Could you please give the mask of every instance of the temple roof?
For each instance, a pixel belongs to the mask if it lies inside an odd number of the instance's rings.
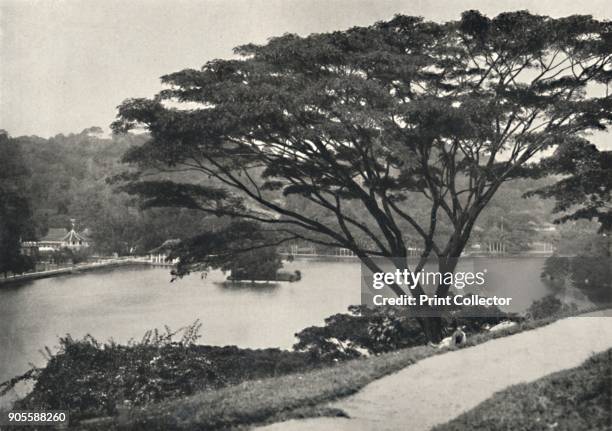
[[[68,229],[62,228],[49,228],[47,235],[46,235],[39,241],[55,241],[59,242],[64,240],[62,239],[67,236],[69,233]]]
[[[42,242],[70,242],[89,241],[87,237],[82,233],[78,233],[73,229],[69,231],[64,228],[50,228],[48,232],[44,237],[39,240]]]
[[[78,233],[73,229],[65,235],[62,239],[62,241],[71,243],[74,242],[78,242],[82,241],[85,242],[88,240],[84,236]]]

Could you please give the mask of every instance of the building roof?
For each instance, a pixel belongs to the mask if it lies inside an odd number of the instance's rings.
[[[77,242],[85,242],[88,240],[83,235],[78,233],[73,229],[65,235],[62,239],[62,241],[70,243]]]
[[[50,228],[48,231],[47,235],[46,235],[39,241],[50,241],[59,242],[63,241],[63,238],[67,236],[69,233],[68,229],[62,228]]]
[[[78,233],[73,229],[69,231],[64,228],[50,228],[46,236],[40,239],[41,242],[63,242],[67,243],[78,242],[86,242],[90,240],[82,233]]]

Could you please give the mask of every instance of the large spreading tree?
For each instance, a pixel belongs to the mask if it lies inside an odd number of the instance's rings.
[[[258,247],[296,239],[351,249],[371,270],[378,271],[374,256],[407,258],[411,246],[421,245],[422,259],[412,270],[419,270],[430,256],[437,258],[441,272],[453,271],[480,214],[502,184],[537,169],[537,158],[554,147],[585,139],[585,132],[606,128],[612,118],[612,102],[606,91],[611,74],[612,24],[581,15],[557,19],[520,11],[489,18],[470,10],[457,21],[438,23],[401,15],[387,22],[305,37],[289,34],[271,39],[266,45],[249,44],[236,48],[237,59],[209,61],[201,70],[183,70],[161,78],[168,87],[151,99],[129,99],[120,106],[115,132],[141,127],[148,131],[151,140],[128,154],[126,160],[139,166],[141,175],[132,176],[130,190],[144,195],[150,204],[194,207],[208,214],[250,220],[271,234]],[[440,320],[434,317],[421,320],[426,334],[434,342],[441,338]],[[193,172],[188,181],[177,181],[168,173],[164,177],[146,176],[158,172]],[[183,261],[195,264],[206,256],[192,254]],[[451,286],[441,283],[435,294],[445,296]],[[308,211],[299,210],[295,200],[307,202]],[[411,292],[417,295],[426,293],[419,286]],[[399,294],[405,293],[397,286],[390,286]],[[235,241],[231,253],[241,245]]]

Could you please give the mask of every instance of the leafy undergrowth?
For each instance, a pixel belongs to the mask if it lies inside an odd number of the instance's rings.
[[[240,384],[213,391],[206,391],[181,399],[161,403],[141,409],[135,409],[112,422],[106,421],[88,422],[89,427],[99,429],[107,429],[113,425],[119,428],[138,430],[195,429],[225,429],[241,425],[261,422],[287,411],[298,409],[295,414],[302,416],[311,416],[304,408],[335,398],[352,394],[373,380],[393,372],[439,352],[435,347],[421,346],[372,357],[344,362],[337,365],[308,372],[291,374],[275,378],[246,381]]]
[[[72,425],[98,429],[224,429],[301,417],[342,415],[341,411],[328,408],[326,402],[355,392],[372,381],[425,358],[448,350],[423,345],[401,349],[386,337],[383,341],[397,347],[394,351],[375,354],[381,341],[376,336],[390,333],[383,318],[380,325],[385,331],[372,331],[372,325],[378,322],[378,314],[372,316],[358,313],[349,317],[350,323],[358,319],[360,331],[347,331],[347,318],[330,320],[326,328],[313,328],[296,335],[315,347],[300,351],[285,351],[277,349],[250,350],[231,346],[221,347],[197,345],[198,323],[173,333],[167,327],[165,333],[151,331],[140,341],[122,345],[111,342],[102,344],[90,337],[80,340],[62,338],[60,352],[50,356],[46,367],[32,370],[22,376],[0,385],[0,392],[7,390],[20,380],[29,379],[35,382],[32,392],[23,399],[16,402],[15,409],[61,409],[70,411]],[[467,347],[495,338],[538,327],[575,313],[565,313],[559,310],[560,314],[543,319],[523,321],[502,331],[492,332],[469,332]],[[367,347],[372,356],[353,359],[353,345]],[[329,350],[330,340],[340,340],[340,353]],[[405,321],[399,320],[401,324],[390,326],[405,334]],[[479,317],[470,331],[477,331]],[[393,313],[391,321],[397,323],[398,317]]]
[[[497,393],[479,405],[444,425],[436,427],[434,431],[493,430],[497,431],[532,430],[558,430],[578,431],[585,430],[609,430],[612,426],[612,349],[593,356],[578,367],[549,375],[534,382],[512,386]]]
[[[428,357],[445,352],[452,348],[439,348],[427,346],[419,346],[373,356],[351,360],[315,370],[290,374],[280,377],[249,381],[215,390],[199,392],[193,395],[126,411],[114,418],[102,418],[81,423],[87,429],[105,429],[156,430],[176,429],[183,430],[204,429],[208,430],[236,428],[247,425],[268,423],[297,417],[332,416],[343,415],[341,411],[326,408],[323,403],[355,393],[369,383]],[[499,331],[473,335],[462,348],[473,346],[487,341],[547,325],[567,315],[561,315],[538,320],[533,320]]]
[[[349,313],[339,313],[326,318],[323,326],[312,326],[304,329],[295,335],[299,341],[292,347],[298,351],[307,351],[316,358],[322,360],[345,360],[360,357],[364,351],[370,354],[379,354],[427,344],[427,340],[418,321],[414,316],[410,307],[377,306],[377,307],[358,306],[349,306]],[[473,306],[457,308],[448,312],[442,319],[443,332],[449,335],[453,332],[456,326],[462,326],[468,337],[483,331],[485,326],[493,326],[508,320],[520,322],[525,319],[513,313],[506,313],[496,307]],[[562,309],[553,309],[553,315]]]
[[[325,326],[307,328],[295,335],[298,339],[293,351],[274,349],[244,349],[234,346],[218,347],[197,344],[199,323],[172,333],[168,327],[165,332],[149,331],[141,340],[122,345],[113,342],[101,343],[90,336],[76,340],[68,336],[59,339],[60,349],[55,355],[47,348],[48,362],[44,368],[35,368],[11,381],[0,384],[0,395],[21,381],[30,380],[34,382],[33,390],[22,400],[17,401],[15,407],[26,409],[70,410],[72,422],[103,416],[116,416],[123,411],[191,395],[197,392],[215,390],[246,381],[280,376],[291,373],[303,372],[360,357],[424,345],[425,340],[417,320],[405,310],[381,307],[371,309],[361,306],[349,307],[349,314],[337,314],[325,319]],[[514,317],[500,311],[488,309],[483,317],[465,317],[460,309],[447,319],[466,325],[465,329],[470,336],[484,327]]]
[[[0,384],[0,394],[7,391],[20,381],[31,380],[35,382],[33,390],[23,399],[16,402],[15,409],[70,410],[71,421],[103,416],[114,416],[124,409],[152,404],[168,399],[188,396],[200,391],[216,389],[248,380],[281,375],[326,364],[319,362],[313,363],[307,353],[284,351],[277,349],[243,349],[233,346],[220,347],[196,345],[200,323],[196,323],[173,333],[168,327],[165,332],[148,331],[141,340],[122,345],[113,342],[101,343],[90,336],[76,341],[69,336],[60,339],[60,348],[58,354],[52,354],[47,348],[48,362],[44,368],[35,368],[11,381]]]

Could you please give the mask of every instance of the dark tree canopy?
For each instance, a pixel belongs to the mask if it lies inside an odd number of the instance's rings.
[[[468,240],[478,216],[504,182],[529,174],[536,168],[536,155],[553,147],[582,141],[584,132],[606,128],[612,118],[611,101],[606,91],[611,72],[612,24],[581,15],[557,19],[520,11],[489,18],[470,10],[458,20],[441,24],[405,15],[369,26],[305,37],[288,34],[270,40],[266,45],[246,45],[236,48],[239,59],[210,61],[200,70],[187,69],[161,78],[167,88],[151,99],[130,99],[121,104],[114,130],[120,132],[141,127],[150,132],[150,141],[126,155],[126,160],[138,165],[143,175],[155,171],[190,171],[202,176],[185,184],[149,181],[143,176],[130,187],[159,204],[184,205],[209,213],[257,221],[287,241],[295,238],[352,249],[371,268],[371,256],[406,257],[413,240],[418,237],[424,250],[422,264],[429,255],[439,258],[441,269],[450,271]],[[315,217],[294,209],[288,203],[296,197],[319,209]],[[438,230],[441,220],[451,228],[442,235]],[[444,296],[450,287],[441,285],[437,293]]]
[[[235,220],[220,228],[213,231],[208,231],[182,241],[174,247],[169,255],[168,259],[180,258],[172,274],[180,277],[194,269],[220,268],[224,271],[238,272],[246,277],[233,277],[248,279],[247,274],[253,274],[252,280],[270,280],[275,279],[276,271],[282,267],[279,256],[276,251],[275,246],[283,242],[283,238],[279,237],[275,243],[272,236],[265,231],[257,222],[246,220]]]
[[[600,230],[606,232],[612,232],[612,151],[600,151],[592,144],[585,140],[580,140],[569,146],[560,146],[553,155],[542,162],[542,171],[548,174],[563,175],[562,179],[553,184],[528,193],[528,195],[535,195],[554,198],[556,203],[554,211],[561,214],[556,221],[560,222],[583,219],[595,220],[600,223]]]
[[[0,152],[2,156],[0,160],[0,273],[21,273],[33,268],[33,261],[27,256],[21,254],[21,240],[31,240],[33,235],[33,228],[31,216],[30,202],[24,194],[24,184],[28,174],[19,145],[10,139],[4,131],[0,131]]]

